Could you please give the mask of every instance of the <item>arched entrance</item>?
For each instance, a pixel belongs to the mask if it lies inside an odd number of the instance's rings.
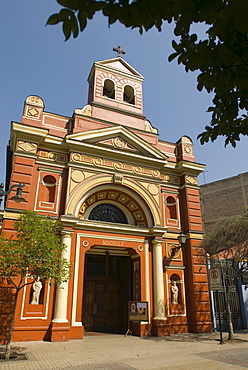
[[[85,256],[84,289],[83,298],[83,316],[82,321],[86,331],[103,332],[113,332],[115,333],[127,331],[127,310],[128,302],[132,297],[132,266],[133,262],[131,257],[123,250],[120,256],[120,251],[115,250],[105,251],[103,249],[101,255],[96,248],[92,248]]]
[[[92,247],[85,253],[84,270],[82,320],[85,331],[125,333],[128,328],[128,300],[141,300],[140,267],[140,257],[137,251],[138,243],[144,243],[137,237],[152,221],[152,217],[147,206],[139,195],[122,186],[112,185],[111,186],[103,185],[90,190],[83,198],[78,209],[78,217],[82,220],[87,220],[87,226],[91,220],[97,235],[95,241],[92,233]],[[116,233],[116,225],[119,225],[120,234]],[[140,244],[139,248],[144,249]],[[106,227],[108,223],[111,227]]]

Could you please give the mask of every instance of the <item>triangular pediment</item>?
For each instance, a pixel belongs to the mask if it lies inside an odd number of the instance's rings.
[[[135,134],[122,126],[118,126],[113,128],[113,127],[83,132],[67,135],[66,140],[68,144],[71,143],[78,144],[82,143],[91,144],[100,148],[110,147],[115,150],[126,152],[132,152],[142,156],[147,156],[159,160],[167,161],[167,156],[158,149]]]
[[[101,69],[102,66],[102,68],[113,69],[113,73],[114,71],[118,72],[117,71],[121,73],[132,75],[132,76],[142,80],[144,79],[142,75],[139,73],[130,65],[123,59],[120,57],[116,57],[118,58],[106,59],[108,60],[99,61],[95,62],[92,68],[97,68]],[[91,69],[90,76],[92,71]]]
[[[129,150],[134,152],[141,153],[140,150],[137,149],[131,145],[131,144],[124,140],[123,139],[121,136],[117,136],[103,140],[100,140],[94,143],[97,144],[102,145],[106,145],[111,147],[115,147],[119,149],[125,150]]]

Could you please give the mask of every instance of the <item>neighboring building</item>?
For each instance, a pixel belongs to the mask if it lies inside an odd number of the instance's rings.
[[[16,204],[8,197],[3,218],[3,229],[8,235],[13,234],[12,220],[17,218],[20,211],[28,209],[60,219],[64,226],[62,237],[67,249],[65,256],[73,262],[73,276],[71,280],[63,283],[63,289],[55,288],[44,282],[39,298],[39,304],[31,304],[32,289],[30,285],[23,289],[18,302],[12,341],[39,340],[47,339],[54,341],[82,338],[85,331],[128,331],[128,314],[132,318],[131,329],[135,335],[151,334],[160,336],[181,332],[210,332],[212,328],[206,267],[199,244],[203,235],[197,177],[204,169],[203,165],[196,163],[191,139],[184,135],[177,143],[170,143],[159,139],[157,131],[143,115],[142,98],[142,76],[122,58],[118,57],[94,63],[88,78],[89,86],[88,104],[81,109],[75,109],[73,117],[66,117],[44,111],[43,99],[32,95],[26,99],[21,123],[12,122],[9,152],[10,164],[8,168],[7,186],[20,182],[26,183],[22,194],[28,202]],[[148,319],[138,320],[138,315],[143,309],[143,305],[137,305],[135,301],[148,302]],[[178,236],[182,230],[188,238],[182,249],[178,249]]]
[[[248,172],[233,177],[221,180],[200,186],[200,190],[201,206],[204,230],[206,232],[210,232],[215,227],[216,223],[223,218],[238,216],[244,214],[245,207],[248,207]],[[248,324],[248,275],[246,272],[239,280],[237,284],[232,283],[231,294],[231,307],[233,323],[236,329],[247,328]],[[220,293],[220,302],[223,324],[227,329],[225,299],[225,285]],[[230,277],[233,276],[234,272],[230,261],[222,261],[220,265],[225,275],[226,271]],[[216,316],[217,318],[217,304],[215,301],[216,297],[212,294],[213,300],[213,310],[214,322],[217,326]]]
[[[201,206],[203,223],[205,232],[208,232],[212,230],[216,223],[218,221],[222,218],[237,216],[244,214],[244,210],[248,205],[248,172],[239,175],[200,186]]]

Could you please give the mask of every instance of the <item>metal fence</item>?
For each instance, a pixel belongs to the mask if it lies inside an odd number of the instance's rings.
[[[235,270],[232,261],[228,260],[224,260],[222,261],[211,261],[211,268],[219,268],[221,271],[222,283],[222,287],[221,291],[213,291],[212,293],[214,308],[214,312],[216,325],[216,329],[219,330],[218,310],[217,299],[217,293],[219,296],[220,314],[222,326],[222,330],[227,331],[228,327],[226,311],[226,288],[229,284],[231,314],[234,330],[242,329],[242,318],[240,304],[239,295],[237,289],[237,284],[234,278],[235,276]]]

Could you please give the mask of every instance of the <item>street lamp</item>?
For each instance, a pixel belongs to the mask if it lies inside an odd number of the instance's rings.
[[[13,188],[17,187],[16,193],[12,198],[11,196],[10,200],[13,200],[18,203],[22,202],[26,202],[26,201],[22,196],[22,188],[26,185],[20,182],[19,184],[15,184],[13,185],[6,191],[2,190],[4,189],[4,185],[2,182],[0,185],[0,205],[1,205],[3,198],[3,196],[5,196],[9,194],[12,190]]]
[[[186,235],[181,231],[178,237],[178,240],[181,245],[182,248],[182,245],[186,243]]]
[[[178,240],[180,244],[180,246],[173,247],[171,250],[171,257],[173,258],[180,249],[186,242],[186,235],[181,231],[178,237]]]

